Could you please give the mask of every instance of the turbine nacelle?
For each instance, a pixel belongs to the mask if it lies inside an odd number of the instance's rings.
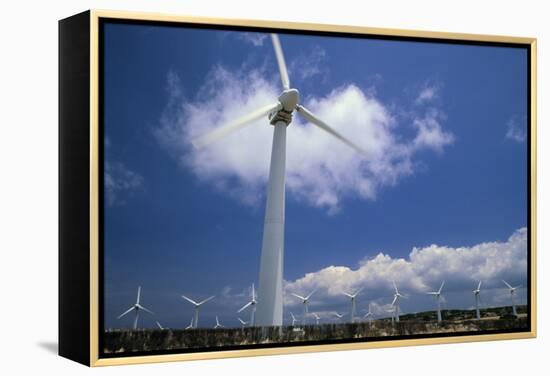
[[[282,109],[286,112],[291,113],[295,110],[296,107],[299,102],[300,97],[299,92],[297,89],[291,88],[293,89],[288,89],[283,91],[283,92],[278,98],[279,101],[283,107]]]

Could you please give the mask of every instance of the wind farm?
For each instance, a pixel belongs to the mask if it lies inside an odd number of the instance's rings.
[[[130,164],[105,162],[109,169],[104,178],[114,195],[105,224],[118,228],[118,236],[106,231],[106,248],[112,251],[105,259],[105,308],[102,315],[104,353],[247,348],[277,344],[312,344],[511,332],[529,330],[531,302],[527,256],[530,232],[520,219],[503,223],[489,223],[497,204],[483,205],[489,187],[480,188],[481,203],[472,192],[453,188],[465,180],[450,173],[446,158],[448,147],[460,148],[471,132],[460,133],[461,128],[446,129],[443,88],[452,87],[426,80],[401,86],[404,77],[365,75],[362,85],[348,78],[347,73],[361,76],[361,70],[327,69],[306,59],[331,60],[305,38],[294,38],[288,34],[262,34],[247,58],[231,54],[227,69],[222,55],[203,67],[195,62],[182,71],[170,73],[167,85],[169,114],[163,114],[155,137],[170,136],[158,142],[168,155],[136,158],[136,165],[162,166],[140,180]],[[335,40],[326,44],[334,61],[347,50],[357,54],[352,39],[337,49]],[[376,91],[386,85],[405,94],[397,100]],[[132,201],[122,195],[131,191],[140,210],[128,214],[123,212]],[[235,40],[219,38],[220,51],[233,51]],[[469,208],[488,210],[483,216],[462,212]],[[118,138],[116,132],[105,141],[106,151]],[[120,183],[112,179],[117,172],[130,181]],[[148,194],[158,195],[153,205],[142,197]],[[437,193],[428,190],[435,184],[446,187]],[[173,178],[169,182],[156,178],[169,173]],[[213,82],[200,86],[201,75]],[[469,230],[474,220],[482,231]],[[376,54],[368,62],[376,66]],[[191,80],[185,72],[196,74]],[[215,47],[208,53],[217,56]]]

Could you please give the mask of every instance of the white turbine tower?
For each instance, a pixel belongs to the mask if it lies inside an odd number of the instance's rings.
[[[363,288],[361,288],[358,290],[353,294],[343,292],[343,294],[350,298],[351,303],[350,318],[352,324],[355,320],[356,308],[356,299],[357,295],[361,292]]]
[[[482,282],[481,280],[480,280],[476,289],[472,291],[474,294],[475,300],[476,318],[478,320],[480,320],[480,312],[479,308],[480,298],[480,290]]]
[[[290,294],[302,300],[303,308],[302,325],[304,326],[306,321],[306,317],[308,313],[308,309],[309,301],[310,297],[312,296],[315,291],[315,290],[305,297],[299,295],[294,293],[292,293]]]
[[[316,321],[316,325],[319,325],[320,319],[321,319],[319,315],[316,313],[312,313],[312,314],[314,317]]]
[[[369,302],[368,309],[367,313],[362,317],[368,319],[369,325],[370,326],[372,327],[372,322],[373,314],[371,310],[371,305]]]
[[[215,317],[216,321],[216,325],[215,323],[214,329],[223,328],[223,324],[222,326],[219,321],[217,314]]]
[[[133,325],[133,329],[136,330],[137,328],[139,316],[139,310],[143,310],[151,314],[153,314],[153,312],[144,307],[140,304],[140,300],[141,286],[139,286],[137,292],[137,296],[136,303],[127,310],[117,317],[118,320],[132,311],[136,312],[135,313],[135,317]]]
[[[254,284],[252,284],[251,295],[251,300],[237,311],[237,313],[240,313],[247,308],[250,307],[250,326],[255,326],[255,321],[256,305],[257,303],[255,291]]]
[[[192,321],[193,327],[196,328],[198,327],[198,323],[199,313],[200,307],[205,303],[214,298],[214,296],[212,296],[198,303],[191,299],[183,295],[181,297],[189,302],[194,305],[194,318]]]
[[[517,317],[517,314],[515,302],[515,293],[517,289],[521,287],[521,285],[520,285],[513,287],[508,283],[506,281],[502,280],[502,282],[506,285],[509,290],[511,298],[512,307],[513,315]]]
[[[426,294],[431,295],[432,295],[435,297],[437,304],[437,318],[438,322],[441,322],[442,321],[441,310],[441,297],[442,289],[445,283],[445,281],[443,281],[438,291],[433,292],[429,292]]]
[[[392,304],[394,308],[395,313],[394,314],[396,323],[400,321],[400,307],[399,303],[401,298],[406,298],[405,296],[400,293],[394,280],[393,282],[394,290],[395,290],[394,297]]]
[[[297,89],[291,88],[284,57],[279,38],[276,34],[272,34],[272,40],[281,78],[283,90],[275,103],[268,105],[202,136],[192,143],[197,147],[203,147],[231,133],[240,129],[249,123],[268,115],[269,122],[274,128],[267,192],[259,277],[259,298],[256,322],[259,326],[281,326],[283,321],[283,271],[284,249],[285,205],[286,134],[286,130],[292,119],[292,115],[295,110],[306,120],[361,153],[366,154],[363,150],[344,137],[304,107],[299,104],[300,95]]]
[[[292,312],[289,314],[291,315],[291,319],[292,321],[291,326],[295,326],[295,323],[298,321]]]

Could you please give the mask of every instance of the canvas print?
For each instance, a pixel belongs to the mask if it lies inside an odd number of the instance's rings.
[[[102,357],[292,346],[528,331],[530,327],[529,49],[517,45],[297,31],[113,20],[102,20],[100,31],[100,73],[102,162],[100,321]]]

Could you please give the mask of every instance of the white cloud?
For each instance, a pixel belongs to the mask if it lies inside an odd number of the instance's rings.
[[[440,85],[436,84],[432,85],[428,84],[425,84],[418,94],[415,100],[416,105],[425,104],[431,102],[438,98],[438,94],[440,89]]]
[[[338,88],[323,97],[310,97],[302,101],[307,107],[339,132],[352,140],[367,151],[367,156],[361,155],[323,131],[305,122],[296,113],[287,133],[287,190],[290,197],[316,207],[324,208],[333,213],[339,210],[343,198],[352,196],[373,200],[381,188],[394,185],[403,177],[413,174],[415,169],[414,157],[419,150],[430,149],[440,151],[453,141],[452,135],[442,129],[442,112],[432,107],[427,108],[425,115],[414,118],[410,124],[398,124],[393,113],[371,92],[366,92],[352,83]],[[198,150],[190,146],[191,140],[261,106],[274,102],[280,93],[278,77],[266,78],[265,72],[257,70],[231,72],[219,66],[211,71],[194,101],[181,97],[181,90],[171,90],[172,96],[156,133],[162,144],[170,146],[185,167],[191,169],[199,179],[247,204],[253,205],[263,202],[264,188],[268,173],[273,130],[265,119],[260,119],[247,127],[208,147]],[[410,127],[415,134],[407,140],[397,133],[397,127]],[[174,76],[169,75],[170,87],[174,87]]]
[[[292,281],[285,281],[285,304],[291,307],[299,303],[290,297],[290,292],[305,293],[315,290],[316,304],[325,304],[337,297],[342,298],[342,291],[355,291],[363,286],[364,295],[368,295],[370,300],[385,297],[390,300],[393,293],[392,280],[407,294],[420,294],[437,289],[442,280],[446,280],[445,291],[466,291],[469,295],[479,279],[483,281],[484,288],[503,288],[501,278],[515,284],[526,280],[527,266],[527,228],[517,229],[506,241],[485,242],[469,247],[455,247],[432,245],[421,248],[414,247],[407,258],[394,258],[382,252],[373,258],[364,258],[356,269],[345,266],[328,266],[318,271],[307,273],[302,277]],[[506,294],[496,294],[496,300],[506,300]]]
[[[522,117],[514,116],[507,122],[507,127],[506,138],[517,142],[522,143],[526,141],[527,135],[527,120],[525,116]]]
[[[131,192],[143,187],[143,177],[137,173],[127,168],[127,167],[124,163],[117,161],[112,161],[110,156],[111,142],[107,137],[105,141],[106,155],[106,159],[104,169],[104,185],[105,201],[108,206],[124,205],[127,197]]]
[[[263,45],[265,40],[266,39],[268,35],[263,33],[255,32],[243,32],[241,33],[237,33],[236,36],[240,39],[251,44],[256,47],[259,47]]]
[[[298,56],[290,63],[289,70],[289,74],[291,78],[307,79],[317,75],[325,76],[328,72],[328,69],[324,64],[327,55],[325,50],[316,44],[309,52]]]

